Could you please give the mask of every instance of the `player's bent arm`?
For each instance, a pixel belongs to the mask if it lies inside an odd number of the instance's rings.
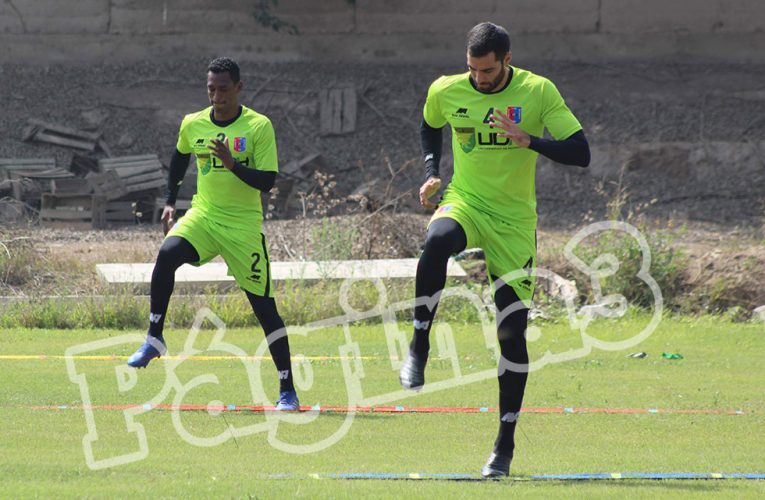
[[[166,205],[175,206],[177,195],[189,165],[190,154],[186,154],[182,153],[176,149],[171,159],[166,192]]]
[[[425,165],[425,178],[426,180],[432,177],[439,177],[439,171],[442,148],[442,132],[443,128],[432,128],[423,118],[420,129],[421,146]]]
[[[579,130],[566,139],[559,141],[530,136],[530,140],[529,149],[530,149],[558,163],[583,167],[587,167],[590,162],[590,150],[588,142],[582,130]]]
[[[249,186],[264,192],[269,192],[274,186],[276,176],[276,172],[272,171],[263,171],[246,167],[240,163],[235,161],[231,171],[233,173],[241,180]]]

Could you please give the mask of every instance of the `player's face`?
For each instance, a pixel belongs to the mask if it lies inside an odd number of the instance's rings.
[[[506,75],[506,66],[510,63],[511,53],[509,53],[501,60],[497,59],[496,54],[492,52],[484,56],[476,57],[467,54],[467,64],[471,77],[480,91],[485,92],[492,92],[499,89]]]
[[[238,109],[238,95],[243,83],[241,82],[234,83],[229,73],[225,72],[218,73],[208,72],[207,79],[207,87],[209,100],[213,108],[216,113],[224,113]]]

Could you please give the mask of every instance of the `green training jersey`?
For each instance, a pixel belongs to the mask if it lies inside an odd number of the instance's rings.
[[[240,115],[236,120],[225,126],[216,125],[211,119],[211,107],[185,116],[181,125],[176,149],[183,154],[195,154],[198,172],[197,179],[197,191],[192,200],[192,206],[205,212],[220,224],[234,228],[249,227],[262,222],[263,215],[260,195],[260,191],[248,185],[229,170],[225,168],[220,160],[210,154],[208,147],[212,139],[228,140],[229,148],[234,159],[246,167],[266,171],[278,171],[278,163],[275,136],[273,126],[267,117],[243,106]]]
[[[512,77],[508,85],[501,91],[491,94],[481,93],[471,85],[469,73],[441,77],[430,86],[423,112],[425,121],[432,127],[439,128],[449,124],[452,130],[452,147],[454,159],[454,174],[448,189],[455,192],[476,208],[518,227],[536,227],[535,171],[538,154],[530,149],[517,147],[510,139],[499,137],[500,130],[490,127],[490,117],[495,108],[508,112],[515,123],[528,134],[542,137],[545,127],[556,140],[565,139],[582,128],[551,81],[522,69],[512,67]]]

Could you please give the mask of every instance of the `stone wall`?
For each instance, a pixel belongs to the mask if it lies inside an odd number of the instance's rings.
[[[134,59],[204,50],[254,53],[273,60],[303,60],[314,59],[424,61],[433,57],[456,58],[454,51],[463,47],[465,31],[480,21],[491,20],[510,29],[514,47],[533,57],[574,60],[646,58],[765,62],[765,2],[758,0],[344,0],[279,0],[269,14],[287,24],[278,34],[259,23],[254,14],[259,4],[273,5],[271,0],[6,0],[0,4],[0,61],[100,59],[111,56]],[[288,34],[290,26],[296,28],[299,35]]]

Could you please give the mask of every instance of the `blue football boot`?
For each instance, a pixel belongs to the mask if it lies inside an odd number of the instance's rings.
[[[129,357],[127,364],[132,367],[137,368],[145,368],[152,359],[162,357],[167,351],[166,345],[163,337],[154,337],[150,335],[147,335],[147,339],[144,343],[134,354]]]
[[[300,411],[300,404],[295,390],[291,390],[289,391],[284,391],[280,392],[280,397],[276,404],[275,409],[281,411]]]

